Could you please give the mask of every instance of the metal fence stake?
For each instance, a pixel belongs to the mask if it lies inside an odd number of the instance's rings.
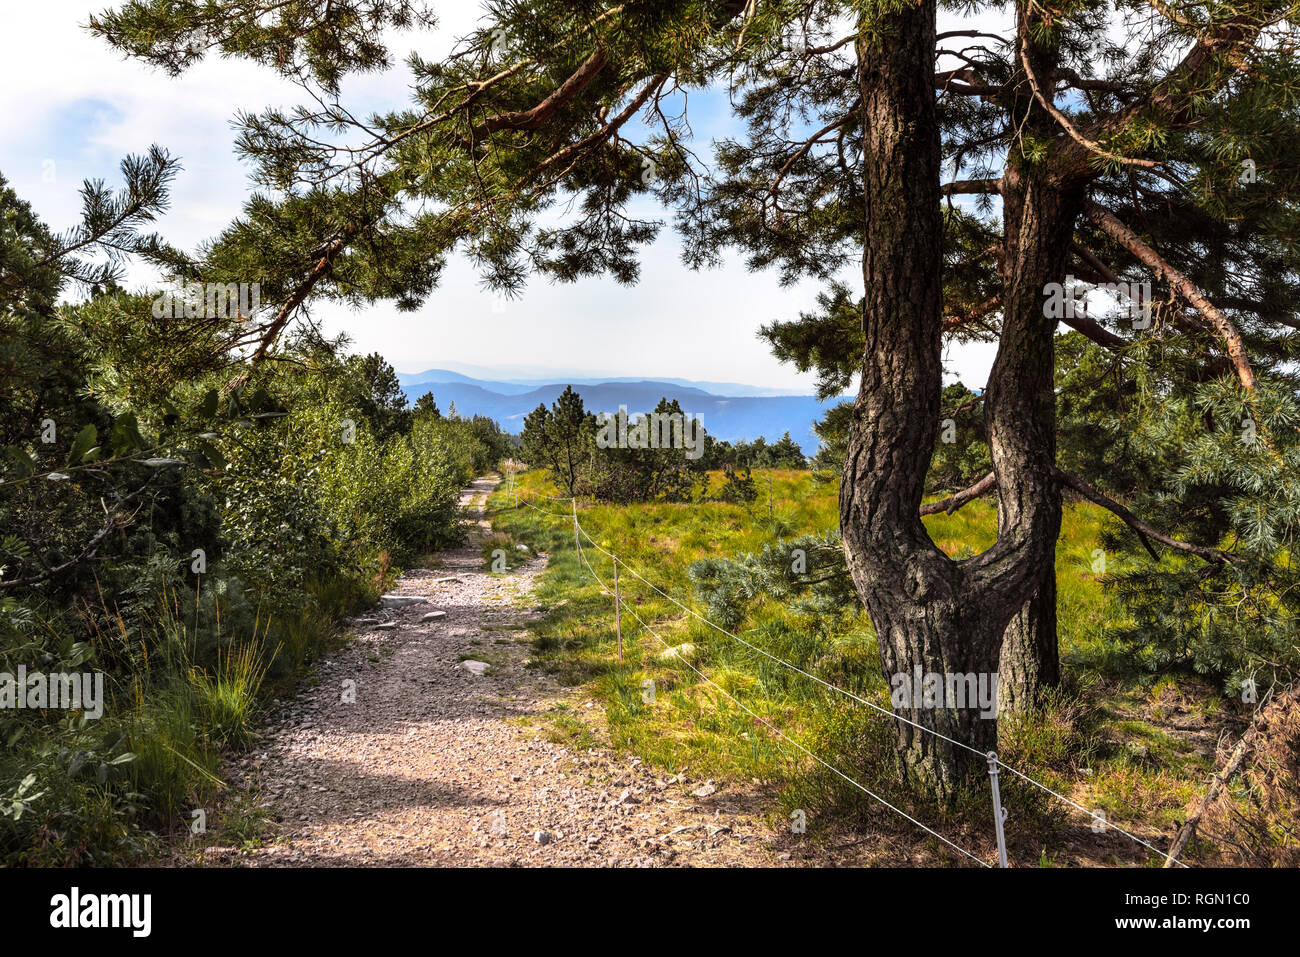
[[[998,774],[998,757],[996,751],[988,751],[987,756],[990,776],[996,835],[1000,868],[1008,868],[1003,822],[1006,814],[1001,804]]]
[[[624,659],[623,648],[623,642],[621,632],[621,610],[619,586],[618,559],[615,556],[613,563],[614,567],[614,596],[617,640],[618,644],[618,654],[619,662],[622,663]]]

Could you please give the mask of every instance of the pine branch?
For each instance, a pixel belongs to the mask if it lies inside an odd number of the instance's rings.
[[[1150,168],[1160,165],[1155,161],[1124,157],[1106,150],[1100,143],[1081,134],[1064,114],[1042,93],[1036,76],[1030,64],[1028,54],[1028,36],[1022,38],[1020,59],[1033,95],[1044,109],[1055,119],[1074,141],[1086,149],[1109,160],[1125,165],[1141,166]]]
[[[597,49],[559,86],[534,106],[526,110],[503,113],[490,117],[473,128],[476,137],[488,135],[501,130],[532,131],[544,126],[562,107],[572,100],[591,83],[608,61],[604,51]]]
[[[1231,320],[1214,305],[1189,278],[1170,264],[1111,212],[1093,201],[1085,201],[1084,212],[1088,218],[1165,281],[1204,316],[1225,344],[1227,353],[1246,392],[1253,392],[1258,384],[1240,333]]]
[[[1220,23],[1207,24],[1208,30],[1202,35],[1178,64],[1156,82],[1148,94],[1132,103],[1121,113],[1098,121],[1078,132],[1082,140],[1094,143],[1113,135],[1144,114],[1151,115],[1164,123],[1167,132],[1178,130],[1186,123],[1190,112],[1206,95],[1205,85],[1222,86],[1222,81],[1216,76],[1217,57],[1225,52],[1239,71],[1246,65],[1241,52],[1256,41],[1265,23],[1257,17],[1244,12]],[[1088,181],[1097,175],[1088,162],[1090,151],[1081,143],[1076,142],[1073,149],[1061,152],[1061,170],[1064,180]]]
[[[262,333],[258,347],[249,361],[254,364],[262,360],[273,343],[290,319],[294,311],[308,296],[317,283],[331,270],[334,261],[350,240],[361,228],[356,224],[350,224],[325,245],[319,260],[304,280],[300,282]]]
[[[1112,512],[1134,530],[1150,555],[1159,562],[1159,557],[1151,545],[1149,539],[1157,541],[1172,549],[1195,555],[1209,562],[1224,565],[1236,562],[1236,557],[1219,549],[1180,541],[1162,533],[1137,517],[1129,510],[1084,480],[1055,468],[1054,473],[1062,483],[1096,504]]]

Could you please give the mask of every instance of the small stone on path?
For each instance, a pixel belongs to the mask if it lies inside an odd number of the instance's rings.
[[[390,608],[398,608],[421,603],[427,603],[429,599],[425,596],[393,594],[386,594],[380,597],[381,607]]]

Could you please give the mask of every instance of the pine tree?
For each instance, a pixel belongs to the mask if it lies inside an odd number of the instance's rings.
[[[596,417],[586,411],[580,395],[571,386],[567,386],[549,410],[543,402],[525,418],[522,439],[521,455],[527,464],[547,467],[569,495],[578,494],[584,464],[589,458],[595,446]]]
[[[158,263],[178,256],[157,234],[141,232],[168,207],[170,182],[180,166],[165,150],[155,147],[147,155],[127,157],[122,163],[123,187],[113,192],[100,180],[82,184],[82,221],[63,235],[52,233],[0,175],[0,580],[0,598],[32,588],[61,588],[79,576],[91,577],[91,562],[114,541],[109,534],[130,526],[144,503],[162,514],[176,485],[134,460],[146,445],[134,414],[106,400],[96,376],[101,358],[87,343],[79,317],[125,295],[118,286],[127,257],[135,256]],[[77,288],[90,299],[76,307],[55,304]],[[205,534],[196,514],[196,537]]]
[[[344,366],[343,392],[354,409],[371,424],[379,437],[386,438],[392,434],[410,432],[411,412],[407,408],[408,401],[393,367],[378,352],[363,356],[350,356]]]
[[[1241,483],[1222,498],[1240,532],[1262,551],[1285,544],[1294,464],[1286,361],[1295,346],[1295,62],[1291,6],[1270,0],[1183,7],[1076,0],[1057,8],[1021,2],[1007,35],[968,30],[936,33],[936,3],[629,3],[608,9],[554,2],[502,6],[457,55],[437,65],[415,59],[415,103],[364,126],[329,96],[346,70],[372,68],[387,55],[372,31],[357,37],[358,3],[339,3],[340,18],[317,19],[314,4],[292,2],[269,20],[231,0],[196,5],[144,0],[91,25],[123,50],[178,69],[213,47],[318,80],[326,106],[246,117],[239,145],[275,196],[258,196],[207,252],[207,267],[264,274],[277,312],[258,328],[252,359],[260,362],[313,295],[353,301],[391,297],[408,308],[432,292],[449,251],[459,246],[483,265],[490,285],[515,292],[533,270],[567,281],[599,272],[635,281],[637,247],[655,237],[659,224],[626,214],[627,202],[648,190],[676,209],[692,263],[712,264],[728,246],[744,249],[752,266],[831,283],[845,264],[862,262],[863,298],[829,286],[834,315],[799,333],[809,361],[835,381],[858,375],[841,496],[841,527],[849,568],[880,639],[884,671],[1001,672],[1002,708],[1029,705],[1056,673],[1054,551],[1065,488],[1107,505],[1150,542],[1211,563],[1211,576],[1232,562],[1213,544],[1181,544],[1057,463],[1056,328],[1060,321],[1121,358],[1154,419],[1152,452],[1190,442],[1199,450],[1190,474],[1160,472],[1170,501]],[[980,402],[993,471],[964,493],[997,489],[999,540],[985,553],[956,562],[936,548],[921,523],[921,501],[942,418],[942,345],[960,337],[996,339],[1000,349]],[[667,116],[664,93],[720,83],[732,89],[744,134],[721,142],[710,170],[685,147],[686,116]],[[980,765],[935,737],[899,730],[903,765],[943,795]],[[1067,309],[1063,290],[1072,275],[1086,283],[1152,282],[1152,325],[1121,311]],[[908,713],[909,719],[984,750],[996,744],[995,723],[943,710]],[[1250,417],[1263,441],[1244,452],[1226,447],[1226,424]],[[373,0],[370,22],[378,27],[412,16],[405,4]],[[574,215],[532,225],[560,200],[574,200]],[[956,207],[957,195],[976,196],[975,208]],[[1205,434],[1187,433],[1197,412]]]
[[[835,394],[860,372],[860,393],[847,447],[848,461],[867,471],[845,476],[841,521],[860,591],[887,646],[895,622],[900,631],[887,671],[926,657],[909,635],[906,610],[915,600],[879,601],[881,582],[907,583],[932,613],[938,595],[960,594],[974,613],[964,636],[940,657],[991,670],[998,651],[1003,709],[1031,704],[1057,673],[1051,546],[1059,524],[1061,487],[1111,507],[1133,527],[1150,527],[1082,476],[1064,473],[1056,459],[1053,320],[1059,320],[1122,362],[1113,408],[1134,392],[1154,415],[1176,415],[1183,400],[1208,405],[1216,395],[1263,410],[1290,403],[1284,360],[1294,353],[1294,163],[1283,146],[1295,126],[1295,64],[1284,4],[1215,5],[1192,17],[1156,5],[1124,24],[1126,40],[1114,47],[1106,39],[1118,24],[1100,3],[1074,3],[1058,9],[1021,4],[1010,36],[957,30],[940,37],[934,114],[919,71],[934,43],[930,14],[881,38],[859,24],[856,66],[850,49],[831,65],[833,42],[776,44],[738,93],[749,127],[719,150],[724,173],[687,214],[701,262],[726,243],[743,247],[754,266],[778,268],[784,277],[824,276],[830,284],[817,314],[764,328],[778,356],[819,372],[822,395]],[[941,340],[993,338],[1001,345],[981,406],[995,470],[969,489],[997,489],[1000,503],[999,544],[954,568],[938,556],[910,512],[889,513],[893,494],[914,502],[924,486],[919,469],[906,476],[870,470],[926,460],[944,416],[935,361]],[[1162,526],[1212,544],[1189,546],[1165,534],[1162,547],[1212,563],[1194,573],[1212,580],[1226,572],[1214,528],[1177,521],[1173,513],[1190,489],[1178,472],[1165,471],[1147,501],[1164,503]],[[1087,287],[1149,281],[1155,289],[1151,323],[1124,308],[1054,309],[1053,295],[1074,276]],[[1234,465],[1213,473],[1271,493],[1253,504],[1285,523],[1285,477],[1296,461],[1275,441],[1273,459],[1244,474]],[[980,613],[1003,619],[1009,595],[978,580],[1009,558],[1023,570],[1039,569],[1030,597],[1008,619],[1002,637],[978,637]],[[866,231],[865,299],[858,303],[832,277]],[[915,750],[904,757],[924,776],[943,776],[958,757]],[[873,555],[873,542],[902,535],[900,556]],[[897,209],[940,210],[939,220],[897,218]],[[1241,181],[1266,169],[1270,188],[1250,190]],[[1171,620],[1180,614],[1166,585],[1160,615]],[[803,117],[812,136],[790,135],[790,115]],[[922,131],[905,143],[882,134],[900,128]],[[961,739],[974,742],[982,729],[952,724]],[[1189,437],[1167,426],[1170,452]],[[926,283],[944,293],[941,307],[927,299]],[[911,41],[912,74],[897,51]],[[952,198],[976,196],[975,204],[959,210]]]
[[[432,392],[426,392],[417,399],[413,409],[418,413],[426,414],[433,418],[437,419],[442,417],[435,400]]]

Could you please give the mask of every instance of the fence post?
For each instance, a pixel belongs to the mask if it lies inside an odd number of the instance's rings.
[[[581,557],[581,549],[579,537],[579,524],[576,509],[576,496],[572,501],[573,519],[575,543],[575,549]]]
[[[621,633],[621,610],[619,586],[618,560],[615,555],[613,560],[614,570],[614,596],[618,650],[619,663],[624,661],[623,644]]]
[[[1001,803],[998,775],[998,757],[996,751],[988,751],[987,756],[991,786],[993,807],[1000,868],[1008,868],[1003,822],[1006,816]]]

